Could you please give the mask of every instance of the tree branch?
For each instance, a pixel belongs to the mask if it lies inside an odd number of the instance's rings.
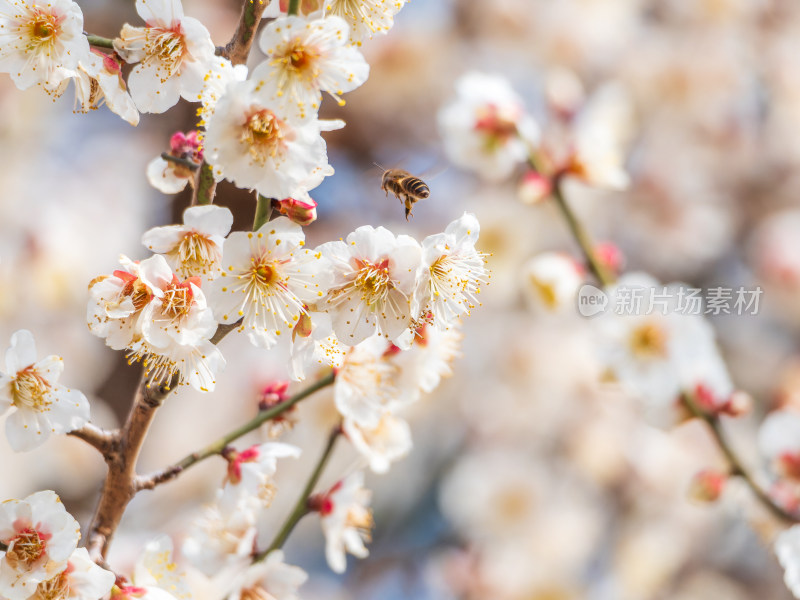
[[[730,474],[742,478],[760,502],[775,516],[784,521],[792,523],[800,522],[800,516],[792,514],[779,506],[755,480],[745,467],[728,442],[723,431],[719,417],[706,413],[698,407],[688,394],[684,393],[680,396],[682,402],[692,415],[706,423],[716,443],[724,455],[730,466]]]
[[[191,205],[207,205],[213,203],[216,190],[216,181],[213,174],[213,167],[204,161],[199,167],[198,184],[194,187]]]
[[[244,0],[244,4],[238,26],[231,40],[224,48],[218,49],[218,54],[227,58],[235,65],[246,63],[256,31],[261,21],[262,15],[268,3],[268,0]]]
[[[112,537],[128,504],[136,492],[134,485],[135,468],[145,437],[154,418],[156,410],[177,385],[177,375],[169,382],[156,386],[149,384],[147,375],[143,372],[130,412],[118,438],[104,455],[108,466],[108,470],[101,495],[89,529],[87,545],[93,560],[104,559]]]
[[[137,478],[135,485],[136,490],[143,489],[151,489],[160,484],[171,480],[192,466],[212,456],[221,454],[226,447],[234,441],[256,429],[266,422],[279,416],[304,399],[334,382],[335,374],[332,372],[285,401],[269,409],[261,411],[253,419],[210,444],[203,449],[187,456],[177,463],[163,470],[148,477]]]
[[[591,238],[570,207],[563,194],[563,178],[560,174],[553,178],[552,195],[556,203],[569,227],[573,237],[580,247],[590,270],[602,287],[606,287],[614,283],[614,277],[597,258]]]
[[[200,168],[200,164],[197,163],[190,159],[178,157],[173,155],[166,152],[161,152],[161,158],[169,162],[171,162],[184,167],[192,171],[196,171]]]
[[[84,32],[84,35],[86,35],[88,43],[93,46],[103,48],[109,49],[113,49],[113,39],[107,38],[100,36]]]
[[[257,196],[257,202],[252,231],[257,231],[263,225],[270,220],[272,213],[272,199],[259,194]]]
[[[703,421],[707,424],[716,443],[728,461],[731,475],[741,477],[751,489],[757,498],[770,512],[781,520],[793,523],[800,522],[800,516],[791,514],[778,505],[761,487],[747,470],[726,439],[718,416],[706,413],[697,406],[687,393],[683,393],[680,400],[693,416]],[[570,228],[573,236],[581,248],[591,270],[602,286],[606,287],[614,282],[614,278],[597,259],[594,253],[594,247],[588,234],[567,203],[563,195],[561,175],[557,175],[553,180],[553,196]]]
[[[113,445],[119,438],[120,430],[106,431],[90,423],[88,423],[81,428],[72,431],[67,434],[78,438],[97,449],[105,458]]]
[[[272,542],[267,549],[256,555],[255,562],[264,559],[269,553],[282,547],[297,524],[304,516],[310,512],[308,502],[331,455],[338,437],[342,432],[341,423],[332,430],[325,448],[315,468],[305,486],[292,512],[281,528]]]

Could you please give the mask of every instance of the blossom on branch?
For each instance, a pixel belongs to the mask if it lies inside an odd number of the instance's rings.
[[[419,307],[418,314],[441,329],[446,329],[461,315],[468,315],[478,302],[476,295],[481,291],[480,286],[487,283],[489,275],[485,266],[484,255],[474,248],[479,236],[480,226],[474,215],[466,213],[462,217],[450,223],[443,233],[430,236],[422,242],[423,256],[423,267],[420,272],[419,284],[416,294]]]
[[[199,20],[184,16],[181,0],[136,0],[136,10],[146,23],[145,27],[134,27],[128,24],[124,25],[119,38],[114,40],[114,48],[127,63],[138,63],[129,76],[128,81],[132,98],[141,112],[162,113],[176,104],[181,97],[191,102],[197,102],[203,88],[206,75],[211,71],[215,48],[208,31]]]
[[[79,59],[89,53],[89,44],[83,33],[83,15],[78,4],[70,0],[0,0],[0,72],[8,72],[18,89],[26,89],[38,83],[53,91],[64,80],[75,75]]]
[[[164,255],[169,265],[182,277],[187,278],[195,276],[210,280],[216,277],[220,270],[223,245],[233,223],[233,216],[228,208],[215,205],[189,207],[184,211],[183,224],[158,227],[149,230],[142,236],[142,243],[152,252]]]
[[[332,174],[333,170],[328,163],[326,143],[319,133],[340,128],[344,125],[342,121],[326,121],[313,118],[301,119],[292,111],[285,111],[277,101],[262,98],[256,91],[254,81],[232,82],[217,103],[214,113],[208,120],[205,147],[207,161],[214,166],[216,180],[228,179],[240,187],[254,189],[261,195],[271,198],[302,197],[303,193],[317,186],[327,176]]]
[[[88,551],[84,548],[77,548],[70,557],[64,570],[56,576],[38,584],[36,591],[30,600],[98,600],[106,595],[112,588],[115,582],[115,574],[97,565],[89,556]]]
[[[225,242],[222,260],[222,274],[209,285],[209,300],[219,323],[234,323],[242,319],[241,331],[246,331],[251,342],[256,346],[269,348],[277,343],[279,336],[283,335],[288,338],[301,315],[306,313],[305,304],[316,301],[327,292],[331,279],[329,261],[319,252],[313,252],[304,248],[304,235],[302,227],[282,217],[266,223],[256,232],[233,232]]]
[[[11,345],[6,354],[6,373],[0,372],[0,416],[13,406],[14,411],[6,420],[6,433],[10,446],[17,452],[30,450],[40,445],[53,433],[67,433],[85,425],[89,419],[89,404],[84,394],[77,390],[70,389],[57,383],[64,367],[62,357],[52,355],[38,361],[33,335],[28,330],[19,330],[11,336]]]
[[[333,330],[339,340],[348,345],[355,345],[378,333],[392,342],[400,337],[410,326],[413,315],[412,301],[422,258],[422,249],[417,241],[406,235],[396,236],[383,227],[362,226],[347,236],[346,240],[329,242],[320,246],[319,251],[332,262],[334,273],[334,281],[326,297],[318,305],[331,315]]]
[[[324,0],[324,12],[329,15],[341,17],[347,22],[350,28],[350,42],[359,45],[365,39],[371,38],[375,34],[386,34],[393,25],[394,17],[405,4],[407,0]]]
[[[263,559],[252,564],[242,573],[232,581],[230,590],[225,594],[231,600],[247,600],[255,598],[262,600],[299,600],[297,593],[298,588],[308,579],[307,573],[299,567],[288,565],[284,562],[284,555],[282,550],[274,550]]]
[[[507,178],[517,166],[527,161],[532,146],[538,143],[540,135],[538,124],[526,113],[522,100],[502,76],[471,72],[462,76],[456,84],[457,97],[452,103],[440,110],[438,117],[439,127],[448,157],[456,165],[476,172],[480,177],[489,181],[499,181]]]
[[[325,493],[310,500],[313,509],[319,512],[322,527],[326,541],[326,559],[333,572],[342,573],[346,570],[346,552],[360,558],[366,558],[369,553],[364,543],[370,541],[373,524],[372,513],[368,508],[371,498],[371,492],[363,487],[365,474],[361,471],[357,471],[340,481]]]
[[[21,500],[9,500],[0,504],[0,542],[7,546],[7,550],[0,556],[0,595],[8,600],[25,600],[35,593],[40,583],[56,577],[66,569],[68,561],[75,551],[80,535],[80,527],[76,520],[67,512],[59,497],[53,491],[41,491]]]
[[[310,20],[295,16],[277,18],[265,28],[259,39],[259,45],[268,58],[253,71],[252,78],[257,82],[256,93],[269,99],[277,101],[288,109],[296,110],[303,117],[315,114],[319,108],[323,92],[330,94],[342,105],[341,94],[351,91],[365,82],[369,72],[369,66],[357,49],[347,44],[347,23],[338,17]]]

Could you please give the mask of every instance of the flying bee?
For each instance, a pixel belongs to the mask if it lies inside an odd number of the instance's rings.
[[[430,194],[429,186],[421,179],[402,169],[385,169],[382,178],[381,189],[386,192],[387,198],[390,191],[404,204],[406,221],[410,218],[413,205],[419,200],[428,198]]]

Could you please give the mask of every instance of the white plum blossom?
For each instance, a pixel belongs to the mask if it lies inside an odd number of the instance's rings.
[[[142,242],[152,252],[164,255],[169,265],[183,278],[198,276],[211,280],[219,273],[225,236],[229,233],[233,222],[233,216],[229,208],[213,205],[194,206],[185,210],[183,217],[183,225],[175,225],[152,228],[143,235]]]
[[[675,285],[663,286],[647,274],[633,273],[623,277],[609,293],[622,308],[615,308],[597,319],[600,342],[599,348],[602,362],[620,382],[642,398],[648,418],[656,425],[671,426],[685,414],[680,403],[682,393],[688,395],[701,411],[712,413],[740,414],[743,408],[742,396],[736,393],[716,345],[713,329],[702,316],[675,312],[667,303],[661,308],[656,293],[668,298],[680,297]],[[625,308],[628,298],[639,297],[639,310]],[[654,309],[648,310],[650,301],[655,302]]]
[[[466,212],[462,217],[450,223],[444,233],[429,236],[422,243],[423,259],[423,267],[420,272],[417,300],[420,305],[419,313],[423,320],[430,320],[436,327],[444,329],[450,326],[460,315],[468,315],[478,302],[476,296],[481,290],[480,286],[488,282],[488,274],[485,265],[484,255],[474,248],[479,236],[480,227],[476,217]]]
[[[200,97],[202,107],[199,112],[200,118],[199,125],[205,126],[215,109],[217,103],[230,83],[247,79],[248,69],[246,65],[234,65],[226,58],[219,56],[215,56],[211,63],[210,70],[206,75]]]
[[[111,590],[115,582],[115,574],[97,565],[89,556],[88,551],[84,548],[77,548],[68,559],[66,567],[60,574],[38,584],[35,594],[29,600],[100,600]]]
[[[192,522],[182,546],[182,554],[198,569],[208,576],[212,576],[225,567],[239,562],[253,553],[257,534],[255,510],[251,502],[238,504],[235,510],[224,511],[217,503],[203,506],[202,514]],[[220,490],[217,497],[222,496]]]
[[[107,54],[91,49],[81,58],[74,78],[77,109],[83,113],[96,109],[105,102],[111,111],[120,116],[131,125],[138,126],[139,118],[139,113],[128,92],[127,87],[121,75],[121,64],[114,55]],[[66,87],[68,80],[64,80],[59,87],[59,93]]]
[[[791,591],[795,598],[800,598],[800,526],[794,525],[777,536],[774,546],[775,553],[781,565],[784,569],[784,580],[787,587]]]
[[[144,309],[161,290],[151,288],[146,281],[170,281],[173,273],[162,255],[156,255],[140,262],[135,262],[123,255],[119,259],[123,269],[117,270],[111,275],[106,275],[95,278],[89,285],[90,299],[87,306],[87,322],[90,330],[93,334],[106,340],[106,344],[113,349],[118,350],[129,348],[141,340],[141,316]]]
[[[343,431],[356,450],[367,460],[370,468],[373,472],[381,474],[388,472],[391,464],[407,455],[412,447],[412,443],[410,427],[406,421],[387,412],[382,417],[376,428],[364,428],[351,419],[343,419]]]
[[[207,161],[214,166],[215,177],[228,179],[240,187],[254,189],[263,196],[273,198],[301,197],[334,171],[328,163],[326,143],[319,133],[342,127],[342,121],[325,121],[314,118],[301,119],[296,114],[285,112],[277,101],[261,98],[254,90],[254,81],[247,81],[230,83],[218,102],[213,115],[209,118],[204,142]]]
[[[76,548],[80,535],[80,527],[76,520],[67,512],[59,497],[53,491],[43,491],[32,494],[23,500],[10,500],[0,503],[0,541],[8,548],[0,557],[0,596],[9,600],[25,600],[35,593],[39,584],[56,576],[63,571]]]
[[[275,345],[281,335],[288,339],[300,316],[306,313],[305,305],[320,299],[327,291],[332,279],[329,262],[322,254],[304,248],[304,235],[302,227],[283,217],[265,223],[257,232],[235,232],[226,240],[223,251],[221,276],[210,283],[209,300],[219,323],[234,323],[242,319],[241,331],[246,331],[253,345],[267,348]]]
[[[263,507],[268,507],[271,503],[275,490],[272,480],[277,470],[277,458],[298,457],[301,453],[300,448],[284,443],[272,442],[253,446],[240,452],[232,452],[225,455],[228,461],[228,470],[219,503],[222,510],[233,510],[239,503],[248,499],[254,499]]]
[[[140,112],[162,113],[177,103],[181,97],[191,102],[199,101],[206,75],[211,71],[215,48],[208,31],[197,19],[184,16],[181,0],[136,0],[136,10],[146,23],[145,27],[134,27],[128,24],[124,25],[119,38],[114,40],[114,49],[127,63],[138,63],[129,76],[128,81],[131,95]]]
[[[259,39],[259,44],[267,59],[253,71],[252,78],[256,83],[256,92],[299,112],[301,117],[314,114],[319,108],[323,92],[327,92],[343,105],[340,95],[358,87],[366,81],[369,71],[369,66],[357,48],[348,45],[348,24],[336,15],[322,19],[310,20],[295,16],[277,18],[265,28]]]
[[[522,269],[522,287],[531,307],[535,310],[548,313],[561,313],[574,310],[578,291],[584,280],[584,274],[580,265],[570,256],[560,252],[544,252],[527,261]]]
[[[624,152],[630,135],[632,119],[630,102],[619,86],[608,84],[595,93],[578,115],[573,125],[572,138],[572,153],[567,171],[589,185],[612,190],[624,190],[630,185],[630,178],[624,168],[625,158]]]
[[[517,165],[527,162],[532,146],[538,143],[540,134],[538,126],[526,112],[521,99],[503,76],[469,72],[461,77],[456,84],[457,99],[439,111],[438,119],[439,127],[448,157],[456,165],[475,172],[481,177],[489,181],[498,181],[508,178]]]
[[[187,383],[199,391],[214,391],[216,374],[225,366],[225,360],[218,348],[210,340],[217,328],[217,323],[200,287],[200,278],[192,277],[182,281],[170,272],[171,279],[161,278],[144,281],[150,290],[159,290],[143,310],[141,321],[142,339],[130,347],[131,360],[142,360],[150,383],[168,385],[173,377],[177,375],[179,384]]]
[[[309,578],[306,572],[299,567],[288,565],[284,562],[284,553],[280,550],[273,550],[264,559],[254,563],[232,581],[231,587],[226,596],[230,600],[246,600],[256,598],[262,600],[299,600],[297,593],[298,588]]]
[[[384,414],[392,409],[409,404],[417,398],[416,390],[400,389],[397,384],[400,368],[389,359],[390,346],[381,336],[374,336],[351,348],[345,357],[334,383],[334,402],[341,415],[365,428],[372,429],[377,428]],[[408,391],[413,394],[408,398]]]
[[[758,443],[761,454],[770,462],[772,467],[782,476],[800,480],[800,412],[788,408],[772,412],[765,418],[760,427],[758,435]]]
[[[83,17],[80,7],[71,0],[0,0],[0,72],[8,73],[19,89],[27,89],[38,82],[53,91],[63,80],[75,76],[79,59],[89,53],[89,44],[83,32]]]
[[[350,28],[350,42],[360,45],[362,40],[370,38],[375,34],[386,34],[393,25],[394,17],[405,4],[407,0],[324,0],[324,12],[328,15],[339,16],[347,22]]]
[[[411,237],[404,235],[396,236],[383,227],[362,226],[347,236],[346,241],[336,241],[323,244],[318,250],[332,262],[335,279],[328,294],[318,305],[320,309],[328,312],[331,316],[333,330],[339,340],[348,345],[355,345],[378,333],[391,341],[397,340],[408,328],[414,316],[412,302],[422,258],[421,246]]]
[[[178,570],[177,566],[173,559],[173,543],[169,536],[161,535],[147,543],[134,568],[132,583],[136,588],[141,588],[144,592],[143,597],[153,600],[166,600],[173,598],[180,600],[188,600],[191,596],[185,572]],[[163,592],[167,592],[166,598]]]
[[[20,330],[12,335],[10,348],[6,351],[6,373],[0,372],[0,416],[13,406],[14,411],[7,417],[5,429],[10,446],[15,451],[28,451],[40,445],[53,433],[67,433],[85,425],[89,419],[89,403],[83,393],[66,387],[57,383],[64,367],[62,358],[53,354],[38,361],[33,335],[28,330]]]
[[[459,328],[460,322],[455,322],[451,327],[443,331],[431,326],[426,323],[411,331],[411,340],[406,350],[402,351],[398,348],[388,354],[388,359],[401,370],[396,383],[406,398],[415,399],[420,392],[431,393],[440,384],[441,379],[453,375],[451,364],[460,354],[460,347],[463,336]]]
[[[330,567],[334,572],[343,573],[346,569],[346,552],[360,558],[366,558],[369,553],[364,543],[371,541],[371,531],[373,524],[372,514],[368,507],[371,499],[371,492],[364,488],[364,472],[356,471],[335,485],[317,501],[323,531],[326,541],[325,556]]]

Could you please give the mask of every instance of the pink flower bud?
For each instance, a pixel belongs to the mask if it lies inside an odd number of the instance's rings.
[[[529,170],[523,176],[518,186],[517,193],[519,200],[525,204],[537,204],[548,198],[552,190],[552,185],[550,180],[535,171]]]
[[[619,248],[614,244],[610,242],[602,242],[595,246],[594,251],[597,258],[610,270],[614,273],[620,274],[625,265],[625,257]]]
[[[314,200],[309,197],[305,200],[290,198],[283,199],[278,202],[278,207],[281,214],[285,215],[292,221],[302,226],[306,226],[316,220],[317,216],[316,210],[317,204]]]
[[[170,154],[177,157],[191,159],[199,164],[203,159],[203,154],[199,137],[197,131],[192,131],[185,134],[179,131],[173,134],[170,140]]]
[[[259,410],[266,410],[287,400],[289,396],[288,391],[289,381],[273,381],[264,386],[260,392],[259,401]]]
[[[698,502],[713,502],[719,499],[723,491],[728,478],[727,474],[711,469],[707,469],[699,472],[693,477],[689,487],[689,497]]]

